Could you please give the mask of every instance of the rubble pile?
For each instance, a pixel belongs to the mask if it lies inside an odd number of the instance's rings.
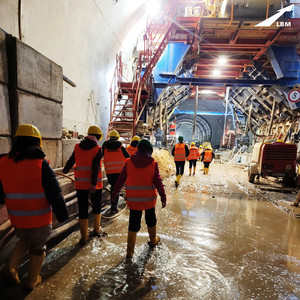
[[[168,150],[164,149],[162,149],[154,148],[154,150],[152,156],[158,163],[160,173],[161,177],[163,180],[175,174],[175,168],[174,159],[172,155],[170,154]]]

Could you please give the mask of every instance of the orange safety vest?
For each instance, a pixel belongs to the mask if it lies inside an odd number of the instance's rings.
[[[156,206],[157,190],[153,184],[153,180],[155,172],[155,161],[151,164],[144,168],[140,168],[136,167],[130,159],[126,159],[127,176],[126,185],[126,198],[129,209],[136,210],[144,210],[152,208]]]
[[[131,146],[133,145],[128,145],[126,149],[130,156],[134,154],[138,151],[138,148],[136,147]]]
[[[75,155],[75,165],[74,169],[75,183],[75,189],[80,190],[88,190],[91,186],[92,164],[94,158],[97,154],[101,147],[97,146],[89,150],[84,150],[80,148],[79,144],[76,144],[74,149]],[[96,189],[103,189],[102,174],[102,165],[100,160],[100,169],[97,180]]]
[[[212,150],[206,150],[205,149],[203,162],[211,162],[212,160]]]
[[[199,152],[197,147],[193,146],[189,148],[190,152],[190,154],[189,154],[188,158],[189,162],[191,160],[198,160],[199,156]]]
[[[185,161],[186,158],[185,145],[184,143],[179,143],[175,145],[174,158],[175,161]]]
[[[46,198],[42,184],[42,163],[43,159],[26,159],[16,163],[13,159],[9,159],[7,154],[0,159],[0,179],[2,184],[5,197],[5,203],[11,223],[16,228],[35,228],[45,226],[52,223],[52,210],[50,205]]]
[[[113,149],[115,150],[105,148],[104,151],[104,164],[106,172],[106,174],[114,174],[121,173],[122,170],[125,164],[125,158],[121,149],[121,145],[118,149]]]

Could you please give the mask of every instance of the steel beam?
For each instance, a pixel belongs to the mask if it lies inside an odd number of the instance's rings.
[[[177,77],[173,74],[169,74],[161,73],[160,76],[164,78],[170,78],[169,83],[161,83],[157,82],[154,84],[155,88],[163,88],[167,86],[174,85],[182,85],[205,86],[215,86],[238,87],[248,87],[256,85],[265,86],[271,86],[276,85],[283,86],[287,86],[291,87],[297,84],[297,80],[293,78],[284,78],[273,80],[268,80],[260,79],[256,80],[248,79],[237,79],[217,78],[213,79],[203,78],[187,78]]]

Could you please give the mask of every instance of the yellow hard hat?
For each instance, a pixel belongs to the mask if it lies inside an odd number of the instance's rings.
[[[40,147],[42,144],[42,140],[41,135],[39,129],[35,126],[31,124],[20,124],[17,129],[15,136],[21,136],[34,137],[39,139],[40,141]]]
[[[101,140],[103,136],[103,135],[102,131],[100,127],[95,125],[91,125],[93,126],[90,126],[88,130],[88,134],[100,135],[99,141],[100,140]]]
[[[193,142],[191,142],[191,146],[194,146],[196,144]]]
[[[201,144],[199,147],[203,147]]]
[[[120,136],[118,131],[114,130],[111,130],[109,133],[109,137],[111,138],[115,138],[119,139]]]
[[[135,135],[132,139],[132,141],[138,141],[139,142],[140,141],[140,137],[136,135],[136,137]]]

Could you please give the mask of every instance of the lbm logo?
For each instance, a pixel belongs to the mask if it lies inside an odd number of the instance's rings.
[[[286,22],[280,21],[282,22],[276,22],[276,26],[279,27],[291,27],[291,25],[292,27],[291,22]]]
[[[271,26],[275,21],[276,23],[277,27],[291,27],[291,22],[286,22],[280,21],[282,22],[276,22],[285,12],[290,12],[293,10],[294,6],[294,4],[291,5],[286,7],[282,9],[278,10],[278,13],[263,21],[256,25],[254,26],[257,27],[267,27]]]

